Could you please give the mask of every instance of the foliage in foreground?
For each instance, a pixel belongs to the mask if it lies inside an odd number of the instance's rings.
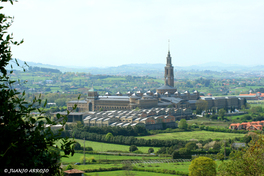
[[[189,176],[215,176],[216,174],[216,164],[214,160],[210,158],[206,157],[201,157],[194,159],[189,167]]]
[[[258,140],[253,140],[249,143],[249,147],[245,150],[235,152],[230,155],[230,161],[223,162],[219,167],[218,169],[219,171],[219,175],[225,176],[226,175],[232,176],[249,175],[256,176],[263,175],[264,173],[264,137],[260,136]]]
[[[63,129],[59,130],[59,134],[54,134],[50,128],[45,128],[45,125],[65,124],[68,119],[58,116],[59,122],[52,121],[48,118],[43,116],[44,112],[39,109],[41,102],[40,95],[37,99],[36,96],[31,104],[25,101],[25,92],[21,93],[11,87],[16,83],[10,80],[10,76],[13,72],[12,69],[9,73],[6,69],[7,64],[12,61],[11,44],[15,45],[19,45],[24,41],[18,42],[13,40],[13,36],[7,33],[7,29],[11,26],[13,18],[0,13],[0,71],[1,69],[0,78],[0,154],[0,162],[1,164],[0,173],[8,172],[12,169],[27,169],[28,171],[31,169],[43,169],[41,173],[34,172],[35,175],[43,175],[43,170],[45,175],[53,175],[60,174],[61,171],[60,166],[60,149],[64,151],[65,155],[64,156],[75,153],[72,145],[74,142],[63,138],[61,148],[55,147],[55,142],[61,138],[60,135]],[[37,110],[40,112],[40,116],[36,119],[32,117],[31,112]],[[15,60],[17,65],[19,66],[17,60]],[[0,7],[1,10],[4,7]]]

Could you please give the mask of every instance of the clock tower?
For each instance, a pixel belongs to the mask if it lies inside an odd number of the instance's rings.
[[[165,81],[165,85],[167,85],[173,87],[174,87],[174,73],[173,68],[174,68],[171,63],[171,59],[170,50],[169,52],[168,50],[167,61],[165,68],[165,73],[164,77]]]

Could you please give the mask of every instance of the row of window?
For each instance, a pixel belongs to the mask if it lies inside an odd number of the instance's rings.
[[[122,107],[114,106],[109,106],[111,107],[107,106],[95,106],[95,109],[98,110],[102,108],[103,109],[111,109],[115,110],[120,109],[130,109],[128,107],[120,106]]]

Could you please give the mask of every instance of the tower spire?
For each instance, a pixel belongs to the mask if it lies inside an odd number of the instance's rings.
[[[167,64],[165,65],[170,66],[171,65],[171,61],[170,50],[170,41],[168,38],[168,49],[167,60]]]
[[[168,40],[168,52],[170,52],[170,40]]]
[[[171,63],[170,48],[170,40],[168,40],[168,54],[166,60],[167,60],[165,68],[165,76],[164,74],[165,81],[165,85],[167,85],[173,87],[174,87],[174,78],[173,67]]]

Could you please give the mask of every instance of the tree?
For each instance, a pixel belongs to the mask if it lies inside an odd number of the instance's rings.
[[[89,161],[89,158],[84,156],[81,156],[80,159],[80,163],[85,163]]]
[[[179,150],[179,154],[182,155],[187,155],[189,152],[190,151],[186,148],[180,148]]]
[[[250,109],[253,114],[257,114],[263,112],[263,110],[261,106],[253,106],[255,107],[251,107],[251,109]]]
[[[113,136],[113,134],[109,132],[109,133],[106,134],[105,139],[106,141],[110,141],[110,140]]]
[[[220,109],[218,113],[219,116],[222,121],[225,115],[226,111],[225,109],[224,109]]]
[[[214,146],[213,144],[213,149],[216,150],[220,150],[221,148],[221,142],[215,142]]]
[[[131,145],[129,148],[130,153],[131,152],[133,152],[139,149],[134,145]]]
[[[70,170],[73,169],[72,165],[70,163],[68,166],[67,164],[66,170]]]
[[[179,157],[179,152],[175,151],[172,153],[172,159],[177,159],[178,155]]]
[[[74,145],[74,149],[77,150],[82,150],[83,149],[80,144],[81,143],[76,142]]]
[[[137,175],[132,171],[133,169],[133,167],[131,163],[129,162],[125,162],[125,164],[123,166],[124,174],[122,175],[128,176],[132,176]]]
[[[196,107],[196,114],[201,114],[201,112],[208,109],[208,102],[204,100],[199,100],[195,103]]]
[[[141,109],[138,107],[137,107],[133,110],[138,111]]]
[[[241,120],[241,121],[245,122],[252,119],[252,117],[250,115],[246,114],[244,115],[240,118]]]
[[[186,149],[187,147],[187,150],[196,150],[198,147],[195,142],[188,142],[185,146]]]
[[[168,105],[167,108],[173,108],[173,105]]]
[[[61,138],[60,136],[64,128],[58,130],[58,133],[54,134],[51,128],[46,128],[45,125],[54,125],[58,124],[65,125],[68,117],[61,117],[58,113],[57,118],[58,121],[52,121],[47,117],[44,116],[45,112],[39,108],[42,106],[41,96],[35,97],[31,103],[25,101],[25,92],[22,93],[13,88],[15,81],[11,80],[9,75],[13,73],[12,66],[10,71],[6,70],[7,65],[12,61],[11,44],[17,46],[23,43],[23,39],[21,42],[14,41],[12,34],[8,34],[7,30],[11,25],[13,21],[13,18],[0,13],[0,72],[0,132],[0,156],[0,161],[1,165],[0,174],[4,174],[4,168],[9,168],[16,169],[20,168],[31,169],[45,169],[50,171],[44,175],[57,175],[61,173],[60,162],[60,158],[70,154],[74,154],[73,144],[76,142]],[[34,111],[40,112],[40,116],[36,118],[30,114]],[[61,144],[60,148],[54,144],[61,139]],[[60,149],[64,151],[64,155],[60,157]],[[35,173],[35,175],[43,175],[43,173]],[[15,62],[20,67],[16,59]],[[46,105],[47,101],[43,104]],[[4,7],[0,7],[1,10]]]
[[[216,155],[217,159],[218,159],[223,162],[225,158],[224,154],[221,152],[217,153],[217,157]]]
[[[230,160],[222,163],[219,167],[218,169],[219,173],[219,175],[227,175],[231,176],[244,175],[252,175],[256,176],[264,174],[264,166],[263,168],[264,162],[264,138],[263,136],[259,136],[258,140],[253,140],[249,143],[249,147],[245,150],[239,150],[234,152],[230,154]]]
[[[149,148],[148,151],[148,153],[154,153],[154,149],[153,148]]]
[[[81,129],[85,126],[84,125],[83,121],[77,121],[77,126],[76,124],[77,129]]]
[[[186,119],[181,119],[178,126],[180,129],[185,129],[186,130],[188,126]]]
[[[215,176],[216,174],[216,165],[215,161],[210,158],[206,157],[199,157],[193,160],[192,159],[191,165],[189,167],[189,176]]]

